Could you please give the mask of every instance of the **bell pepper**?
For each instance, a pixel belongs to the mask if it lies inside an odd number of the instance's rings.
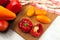
[[[22,6],[20,2],[17,0],[10,0],[10,3],[5,7],[8,9],[13,12],[17,14],[19,12],[22,10]]]
[[[38,15],[37,17],[36,15],[36,20],[42,23],[51,23],[51,19],[47,16],[43,15]]]
[[[33,16],[35,11],[35,10],[34,6],[30,5],[26,12],[26,15],[29,17]]]
[[[4,20],[0,20],[0,32],[3,32],[7,30],[8,28],[9,23],[8,22]]]
[[[44,11],[46,10],[36,8],[35,11],[35,15],[47,15],[47,11]]]
[[[1,8],[0,13],[0,19],[7,20],[14,20],[16,18],[16,14],[7,9],[2,6],[0,6],[0,10]]]
[[[0,5],[3,5],[4,6],[10,2],[9,0],[0,0]]]
[[[20,29],[24,32],[29,32],[31,30],[32,26],[33,26],[31,21],[27,19],[23,19],[18,23],[19,29]]]
[[[37,37],[41,36],[42,32],[43,34],[43,29],[41,24],[39,24],[35,25],[31,30],[30,33],[32,36]]]

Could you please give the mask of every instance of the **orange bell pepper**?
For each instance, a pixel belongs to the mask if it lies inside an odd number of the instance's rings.
[[[48,17],[43,15],[38,15],[40,16],[36,16],[36,18],[39,22],[44,23],[50,23],[51,21],[52,20]]]
[[[35,15],[46,15],[47,13],[47,11],[41,9],[37,9],[36,7],[35,11]]]
[[[34,14],[35,9],[33,5],[32,7],[31,4],[27,10],[26,15],[29,17],[33,16]]]
[[[0,6],[0,19],[8,20],[12,20],[16,18],[16,14],[10,11],[2,6]]]

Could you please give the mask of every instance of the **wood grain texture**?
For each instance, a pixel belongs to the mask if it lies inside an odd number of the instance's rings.
[[[34,16],[30,18],[26,16],[26,9],[27,9],[29,5],[26,5],[25,7],[24,5],[22,11],[18,14],[16,19],[15,20],[11,25],[12,29],[13,30],[21,36],[26,40],[38,40],[41,36],[38,38],[36,38],[32,36],[28,33],[25,33],[21,31],[18,27],[18,22],[23,18],[27,18],[31,20],[34,25],[38,23],[40,22],[38,22],[36,21],[35,16]],[[43,32],[47,31],[46,30],[49,26],[57,16],[56,14],[51,13],[47,13],[47,15],[52,21],[50,24],[43,24],[41,23],[43,26]]]

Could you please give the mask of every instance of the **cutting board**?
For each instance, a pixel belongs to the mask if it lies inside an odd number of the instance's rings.
[[[18,15],[17,13],[17,17],[11,25],[12,29],[13,30],[26,40],[38,40],[41,36],[37,38],[35,37],[34,37],[28,33],[25,33],[21,31],[18,27],[18,22],[23,18],[28,18],[31,22],[32,20],[32,22],[34,25],[38,23],[39,23],[41,22],[38,22],[35,18],[35,16],[31,17],[30,18],[26,16],[26,11],[28,7],[29,6],[31,5],[25,5],[25,7],[24,5],[22,10]],[[57,16],[56,14],[51,13],[47,13],[47,16],[52,20],[50,24],[43,24],[41,23],[43,26],[43,34],[46,30],[54,20]]]

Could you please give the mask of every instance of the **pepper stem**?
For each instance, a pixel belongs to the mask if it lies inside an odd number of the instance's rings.
[[[24,23],[24,26],[27,27],[29,25],[26,23]]]

